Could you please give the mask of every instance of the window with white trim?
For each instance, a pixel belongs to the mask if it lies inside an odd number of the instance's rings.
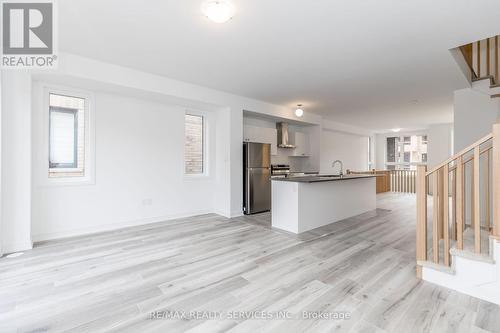
[[[49,93],[49,145],[48,149],[49,169],[49,178],[76,177],[83,177],[85,176],[86,130],[86,102],[85,98]]]
[[[407,136],[387,137],[386,142],[386,168],[389,170],[416,170],[417,165],[427,165],[427,150],[428,144],[427,135],[409,135]]]
[[[201,175],[205,174],[206,169],[205,156],[205,125],[204,116],[193,114],[185,114],[185,175]]]

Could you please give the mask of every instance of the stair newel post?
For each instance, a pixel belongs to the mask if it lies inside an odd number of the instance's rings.
[[[500,123],[493,124],[492,137],[492,165],[493,169],[492,173],[493,205],[493,236],[498,239],[500,239]]]
[[[426,177],[427,170],[426,166],[417,166],[417,178],[416,182],[417,204],[416,238],[416,246],[417,244],[416,255],[417,263],[420,261],[427,261],[427,195],[428,191],[427,186],[427,175]],[[417,271],[416,273],[418,278],[422,278],[422,266],[417,264]]]

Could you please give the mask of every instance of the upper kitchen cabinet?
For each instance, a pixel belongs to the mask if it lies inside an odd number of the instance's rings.
[[[310,154],[310,148],[309,137],[307,134],[300,132],[295,132],[295,147],[294,151],[293,156],[302,157],[308,157]]]
[[[260,128],[254,126],[244,125],[244,129],[243,134],[244,136],[243,141],[248,142],[255,142],[264,143],[260,141],[259,141],[258,137]]]
[[[277,130],[272,128],[260,127],[249,125],[244,125],[244,141],[247,142],[266,143],[271,144],[271,155],[277,155],[278,151],[277,150]]]

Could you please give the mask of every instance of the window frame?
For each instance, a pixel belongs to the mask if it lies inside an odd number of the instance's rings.
[[[95,184],[95,101],[93,93],[86,91],[44,83],[35,84],[36,94],[41,94],[35,100],[40,101],[42,118],[40,133],[42,136],[37,154],[39,162],[38,172],[39,186],[62,186],[91,185]],[[62,173],[68,173],[80,171],[77,164],[77,168],[50,168],[50,152],[49,148],[50,132],[50,95],[52,94],[85,99],[84,115],[84,126],[85,130],[84,137],[84,154],[85,156],[83,165],[84,175],[82,176],[50,177],[50,171],[55,170]]]
[[[210,114],[207,112],[198,110],[190,109],[186,109],[183,114],[183,150],[182,167],[184,179],[187,180],[206,179],[210,178],[210,168],[209,135],[208,135],[210,128]],[[186,173],[186,134],[185,130],[186,120],[186,115],[202,117],[203,121],[202,130],[202,143],[203,168],[203,172],[198,174],[190,174]]]

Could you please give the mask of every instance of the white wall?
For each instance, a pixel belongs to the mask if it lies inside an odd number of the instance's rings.
[[[428,135],[428,167],[429,169],[434,167],[445,160],[453,155],[453,124],[437,124],[429,126],[427,131]]]
[[[2,81],[12,81],[8,88],[3,87],[2,94],[9,94],[9,99],[2,101],[2,107],[22,112],[9,112],[2,124],[2,146],[10,148],[2,151],[3,205],[10,204],[3,212],[3,239],[11,242],[4,248],[10,252],[31,247],[31,218],[33,214],[33,230],[36,239],[53,238],[155,221],[160,219],[211,211],[228,217],[242,215],[242,162],[243,110],[288,120],[305,120],[308,124],[321,124],[321,117],[308,112],[300,119],[293,114],[293,109],[235,95],[74,55],[61,53],[58,70],[51,71],[31,71],[31,77],[16,70]],[[46,150],[38,147],[42,125],[39,110],[42,104],[39,99],[33,103],[33,142],[37,148],[31,149],[31,79],[64,87],[74,87],[95,93],[97,106],[96,169],[95,185],[57,187],[40,185],[39,162],[31,163],[31,154],[39,160],[38,154],[45,154]],[[183,128],[183,124],[159,114],[158,109],[174,113],[185,107],[206,110],[213,113],[217,126],[212,144],[215,148],[212,157],[215,161],[211,178],[196,182],[179,179],[182,162],[178,150],[172,150],[172,142],[182,143],[177,131]],[[143,162],[162,149],[175,155],[175,159],[164,160],[156,155],[152,157],[154,165]],[[111,163],[126,161],[130,164],[111,169]],[[144,128],[138,115],[142,112],[146,115]],[[123,130],[130,130],[133,126],[134,131],[129,138]],[[143,205],[144,199],[151,199],[152,205]],[[154,142],[147,141],[146,135],[154,137]],[[129,144],[123,147],[117,137]],[[141,141],[129,140],[137,135]],[[157,128],[167,122],[167,127]],[[35,177],[31,183],[31,171]],[[111,119],[119,122],[110,124]]]
[[[499,116],[500,108],[500,99],[496,98],[492,99],[487,95],[471,88],[468,88],[455,91],[454,96],[454,151],[458,152],[492,131],[492,126],[496,121]]]
[[[184,116],[186,108],[113,94],[93,91],[95,100],[96,128],[95,184],[70,186],[60,185],[44,185],[43,179],[39,179],[39,173],[35,174],[33,193],[33,237],[35,241],[80,234],[163,220],[174,217],[187,216],[215,211],[213,191],[216,181],[216,147],[215,140],[217,113],[209,112],[207,117],[209,130],[208,165],[210,174],[208,178],[187,179],[184,175]],[[42,104],[42,85],[35,84],[33,123],[34,142],[41,142],[43,133]],[[34,161],[40,161],[38,154],[44,154],[44,150],[34,149]],[[43,164],[34,164],[34,168],[44,168]],[[151,199],[151,205],[144,203]]]
[[[230,145],[226,144],[231,140],[230,135],[231,119],[230,115],[231,111],[229,108],[222,108],[216,112],[216,126],[215,143],[216,147],[215,151],[216,165],[215,172],[216,180],[216,184],[213,189],[214,191],[214,210],[217,214],[222,215],[230,214],[231,210],[231,189],[230,178],[226,176],[231,173],[230,157]]]
[[[2,111],[1,150],[2,154],[1,167],[2,175],[1,179],[2,191],[2,245],[4,253],[15,252],[31,248],[31,166],[31,78],[29,72],[21,71],[3,71],[2,76]]]
[[[365,169],[367,165],[367,138],[370,133],[361,129],[324,120],[319,116],[307,112],[301,119],[295,117],[291,108],[275,105],[118,66],[68,54],[61,54],[59,70],[33,73],[36,80],[95,91],[97,111],[96,155],[96,186],[78,186],[62,188],[38,186],[35,178],[33,192],[34,231],[38,238],[58,236],[149,221],[156,219],[205,211],[213,211],[225,216],[241,215],[242,199],[242,162],[243,110],[284,120],[299,121],[314,125],[305,128],[311,135],[311,156],[302,168],[308,171],[316,171],[318,167],[328,173],[332,160],[344,159],[346,169]],[[127,147],[143,150],[129,158],[146,159],[154,151],[164,149],[175,153],[176,166],[155,156],[157,164],[171,171],[180,171],[179,152],[169,145],[170,135],[174,138],[179,127],[174,114],[184,107],[205,108],[213,113],[217,127],[213,143],[215,152],[212,157],[216,165],[211,178],[201,182],[190,183],[165,173],[153,166],[147,166],[147,175],[139,173],[141,165],[134,160],[123,168],[128,173],[123,182],[124,173],[111,170],[109,155],[112,151],[121,162],[132,152]],[[137,115],[144,110],[146,127],[138,127],[132,136],[138,135],[141,146],[113,128],[107,134],[109,125],[123,130],[131,128],[130,123],[142,124]],[[204,195],[213,199],[188,206],[181,203],[172,205],[178,198],[171,196],[173,186],[181,198],[194,193],[195,202]],[[19,92],[30,91],[31,83],[28,76],[17,88],[10,88],[16,92],[11,95],[15,103],[23,104],[27,100]],[[20,124],[26,132],[26,122],[19,122],[17,116],[4,119],[3,130]],[[6,168],[3,160],[2,179],[16,175],[20,169]],[[110,124],[111,119],[123,112],[124,123]],[[126,187],[133,189],[136,195],[119,192],[115,198],[110,195]],[[150,125],[156,141],[150,142],[144,137]],[[158,127],[166,122],[176,127],[163,133]],[[70,213],[70,220],[62,221],[66,211],[83,212],[82,216]],[[154,183],[158,190],[151,187],[153,183],[151,170],[159,173]],[[23,190],[23,203],[29,202],[32,197]],[[129,143],[125,148],[118,144],[117,136]],[[152,199],[153,204],[146,207],[142,205],[143,199]],[[33,124],[40,126],[39,115],[35,113]],[[34,129],[34,143],[40,135],[39,129]],[[169,118],[165,115],[158,115],[158,109],[166,110]],[[29,239],[29,230],[22,233],[23,239]],[[28,207],[22,217],[32,216]],[[30,182],[28,177],[24,177],[22,186],[26,188],[26,181]],[[17,224],[17,220],[10,219],[8,225]],[[27,146],[25,152],[29,153],[31,147]],[[96,207],[96,212],[88,212]],[[24,158],[22,153],[17,159]],[[9,155],[2,152],[4,158]],[[123,202],[129,203],[124,208]],[[4,87],[3,93],[9,90]]]
[[[338,172],[338,166],[332,169],[332,162],[338,159],[342,161],[344,166],[344,172],[348,169],[356,171],[363,171],[368,169],[368,136],[363,136],[354,134],[350,134],[328,130],[323,130],[321,134],[320,173],[327,173]]]
[[[2,164],[2,112],[2,72],[0,69],[0,258],[3,254],[3,238],[2,217]]]
[[[243,140],[243,108],[231,108],[231,112],[229,113],[230,119],[230,126],[228,130],[230,134],[230,139],[229,143],[230,149],[230,162],[228,166],[228,173],[230,176],[230,185],[229,190],[226,194],[226,199],[231,203],[229,214],[224,215],[233,217],[242,215],[243,199],[243,148],[242,144]],[[222,197],[221,200],[225,200]]]
[[[474,88],[469,88],[458,90],[454,92],[454,129],[453,133],[455,152],[458,152],[490,133],[491,133],[493,124],[496,123],[500,113],[500,99],[496,98],[492,98],[487,94],[479,90],[482,86],[483,82],[472,83]],[[472,173],[470,164],[465,167],[465,189],[466,193],[470,193],[471,189],[471,177]],[[466,223],[470,223],[471,219],[471,203],[470,196],[466,196],[466,216],[465,214]],[[485,210],[484,201],[485,200],[481,199],[481,223],[484,223]]]
[[[379,170],[383,170],[387,168],[385,166],[386,144],[387,134],[376,134],[375,137],[375,169]]]
[[[375,134],[371,134],[373,135],[370,135],[370,158],[371,162],[370,167],[372,169],[376,169],[377,167],[377,138]]]
[[[119,91],[130,91],[139,92],[146,96],[159,95],[163,99],[168,99],[179,105],[197,104],[202,103],[216,108],[230,110],[226,112],[222,111],[219,117],[226,117],[227,135],[229,148],[224,152],[223,160],[227,168],[224,173],[219,173],[217,188],[214,192],[217,196],[218,203],[217,207],[227,209],[220,213],[226,216],[233,216],[242,214],[242,142],[243,110],[255,112],[285,119],[301,120],[310,123],[317,124],[321,123],[321,117],[307,112],[301,119],[295,116],[292,108],[285,107],[271,104],[176,80],[82,57],[65,53],[61,53],[59,57],[59,69],[53,72],[43,72],[37,73],[37,77],[43,79],[49,78],[67,84],[74,81],[79,82],[83,81],[94,87],[103,87]]]
[[[309,172],[316,172],[320,171],[321,150],[322,144],[321,140],[322,134],[321,136],[322,130],[322,125],[315,126],[311,126],[305,127],[305,132],[307,132],[309,136],[310,144],[310,157],[305,160],[304,171]]]

